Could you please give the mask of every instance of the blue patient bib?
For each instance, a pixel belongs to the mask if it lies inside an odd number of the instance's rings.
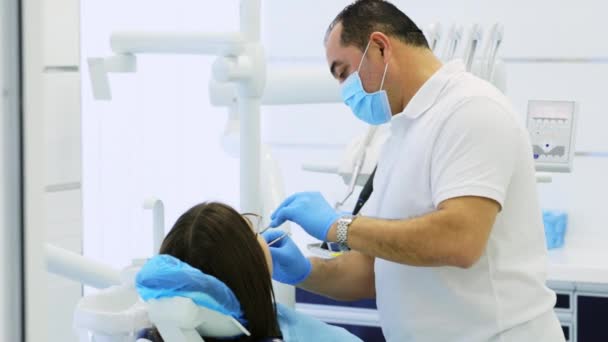
[[[352,334],[343,328],[330,325],[310,316],[291,309],[281,304],[277,304],[277,312],[280,328],[283,334],[283,337],[286,342],[307,342],[311,341],[320,342],[346,342],[363,341],[356,336]]]

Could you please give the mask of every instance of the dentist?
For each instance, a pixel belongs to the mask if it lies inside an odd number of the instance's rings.
[[[329,26],[325,39],[326,57],[332,74],[341,84],[344,102],[358,118],[372,125],[390,123],[391,136],[383,147],[373,184],[374,191],[358,217],[344,216],[334,210],[319,193],[297,193],[286,199],[273,214],[271,226],[276,227],[291,220],[317,239],[347,244],[352,250],[332,260],[316,258],[306,259],[289,238],[271,247],[275,279],[338,300],[376,299],[383,332],[388,341],[528,341],[543,342],[565,341],[554,311],[555,294],[546,287],[546,251],[541,214],[536,191],[534,166],[528,133],[521,125],[508,99],[490,84],[468,73],[460,61],[442,64],[432,53],[422,32],[411,19],[389,2],[380,0],[359,0],[345,8]],[[264,235],[268,241],[281,232],[272,230]]]

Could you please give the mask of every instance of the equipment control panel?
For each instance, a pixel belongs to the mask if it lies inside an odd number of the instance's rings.
[[[527,128],[530,134],[533,150],[533,155],[536,162],[536,170],[542,172],[570,172],[572,169],[572,165],[575,149],[574,147],[577,112],[578,107],[576,102],[572,101],[559,101],[531,100],[528,102],[527,121]]]

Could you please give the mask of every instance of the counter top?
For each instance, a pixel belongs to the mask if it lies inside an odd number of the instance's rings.
[[[549,251],[548,276],[548,281],[559,281],[583,283],[587,283],[608,284],[608,246],[595,246],[588,244],[587,246],[567,247]]]
[[[575,239],[567,240],[565,246],[558,249],[550,250],[548,254],[548,280],[552,281],[586,283],[595,283],[604,285],[608,285],[608,245],[606,245],[607,238],[599,238],[595,240],[583,239]],[[318,242],[317,240],[308,236],[299,229],[294,229],[292,238],[296,240],[298,245],[305,256],[316,255],[307,248],[307,244]]]

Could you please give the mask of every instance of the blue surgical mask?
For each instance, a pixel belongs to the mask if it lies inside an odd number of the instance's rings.
[[[342,85],[341,90],[342,97],[346,105],[350,107],[356,117],[371,125],[379,125],[389,122],[392,116],[392,113],[386,91],[382,90],[385,77],[387,72],[388,64],[386,64],[379,91],[371,93],[367,93],[364,88],[361,80],[359,74],[364,58],[369,48],[371,41],[369,42],[365,50],[357,71],[348,76]]]

